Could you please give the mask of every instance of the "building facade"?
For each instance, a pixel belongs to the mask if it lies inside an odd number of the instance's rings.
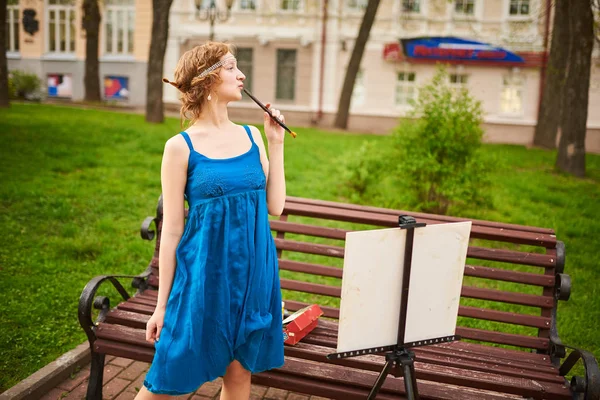
[[[531,144],[539,106],[545,60],[544,56],[551,32],[551,16],[546,12],[549,0],[381,0],[376,19],[367,44],[354,89],[348,129],[365,132],[386,133],[411,109],[410,100],[418,97],[418,87],[431,79],[437,69],[434,61],[410,57],[401,51],[400,39],[420,37],[452,37],[480,42],[515,53],[523,60],[518,63],[485,59],[457,60],[452,57],[446,59],[451,84],[469,89],[482,103],[485,113],[485,128],[488,141]],[[236,46],[239,66],[247,77],[246,86],[261,100],[270,101],[284,111],[292,125],[332,126],[345,73],[367,0],[234,0],[230,16],[225,22],[217,21],[214,28],[215,40],[233,42]],[[83,79],[86,32],[81,29],[81,0],[8,0],[7,37],[9,69],[23,69],[35,72],[48,82],[48,95],[83,99]],[[100,70],[105,98],[141,107],[145,102],[146,69],[152,19],[151,2],[147,0],[107,0],[102,3]],[[211,0],[174,0],[170,15],[170,26],[163,76],[171,78],[178,59],[187,50],[206,41],[210,33],[209,23],[201,18],[202,12],[210,6]],[[600,51],[595,47],[590,88],[587,145],[588,150],[600,152]],[[231,118],[258,123],[263,117],[253,103],[246,100],[232,105]],[[170,108],[177,109],[177,90],[165,84],[164,100]],[[34,34],[25,23],[33,11],[40,27]],[[215,0],[218,7],[225,10],[225,0]]]

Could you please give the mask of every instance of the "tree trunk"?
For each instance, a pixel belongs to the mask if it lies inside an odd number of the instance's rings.
[[[8,70],[6,52],[6,28],[5,30],[7,13],[7,0],[0,0],[0,71],[0,108],[6,108],[10,106],[8,84]]]
[[[85,100],[101,102],[99,65],[99,31],[101,19],[98,0],[83,0],[83,27],[86,33],[86,52],[84,80],[85,92]]]
[[[363,55],[378,8],[380,0],[369,0],[361,24],[348,65],[338,105],[338,108],[334,126],[341,129],[346,129],[347,127],[349,112],[354,85]]]
[[[162,79],[164,64],[164,57],[167,43],[169,24],[169,11],[173,0],[153,0],[153,15],[152,32],[148,64],[147,75],[146,122],[162,123],[164,120],[163,97],[163,84]]]
[[[544,76],[544,80],[542,96],[533,143],[537,146],[549,149],[556,149],[556,142],[562,108],[563,90],[567,74],[567,64],[571,37],[569,27],[569,0],[556,0],[554,9],[555,11],[553,22],[553,27],[550,52],[548,63]]]
[[[561,117],[561,134],[556,164],[559,170],[581,177],[585,176],[585,143],[588,109],[589,92],[591,68],[591,57],[594,41],[594,20],[590,0],[571,0],[569,14],[570,29],[573,40],[569,53],[569,69],[563,94],[564,98],[564,111]]]

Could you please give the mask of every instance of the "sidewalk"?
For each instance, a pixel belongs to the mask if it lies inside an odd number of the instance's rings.
[[[103,399],[132,400],[143,385],[143,381],[150,364],[112,356],[107,356],[105,361],[103,395]],[[88,365],[59,384],[40,399],[47,400],[78,400],[85,399],[90,366]],[[329,400],[322,397],[304,395],[283,390],[256,385],[252,385],[250,400],[266,399],[281,400]],[[195,400],[218,399],[222,381],[220,377],[216,381],[204,383],[194,394],[171,397],[178,400]]]

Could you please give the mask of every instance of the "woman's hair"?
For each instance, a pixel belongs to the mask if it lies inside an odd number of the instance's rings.
[[[198,76],[205,70],[220,61],[221,57],[233,50],[232,46],[228,44],[216,42],[208,42],[203,45],[195,47],[185,52],[179,60],[174,73],[174,82],[163,78],[164,83],[169,83],[178,89],[181,93],[181,100],[182,104],[180,112],[182,128],[185,120],[188,120],[190,125],[198,120],[201,112],[203,103],[214,86],[221,82],[218,73],[218,68],[201,77]]]

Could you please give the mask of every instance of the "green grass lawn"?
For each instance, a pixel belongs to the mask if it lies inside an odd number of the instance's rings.
[[[45,105],[15,104],[8,110],[0,110],[0,223],[3,231],[0,257],[0,393],[86,339],[77,321],[77,302],[84,285],[96,274],[135,274],[143,271],[151,258],[153,243],[140,240],[139,227],[145,216],[153,216],[160,191],[160,163],[164,142],[179,131],[179,120],[171,119],[159,126],[146,124],[140,115]],[[571,300],[560,305],[559,332],[566,343],[588,349],[600,358],[600,270],[596,253],[600,248],[600,224],[596,218],[600,209],[600,156],[587,156],[588,179],[577,179],[554,173],[553,168],[556,153],[515,146],[486,145],[484,151],[500,161],[493,175],[494,209],[464,210],[463,216],[554,228],[567,247],[567,272],[574,279]],[[286,174],[288,195],[331,200],[345,200],[339,196],[339,161],[349,152],[353,152],[366,140],[383,143],[385,137],[366,135],[346,135],[297,127],[298,139],[286,142]]]

